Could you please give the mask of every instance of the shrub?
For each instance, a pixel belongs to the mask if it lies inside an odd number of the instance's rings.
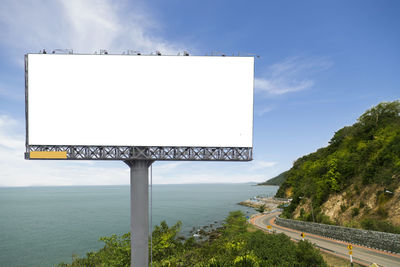
[[[301,208],[300,211],[300,217],[303,218],[304,218],[305,212],[304,208]]]
[[[368,230],[375,230],[374,227],[374,221],[370,218],[366,218],[362,220],[361,219],[360,225],[361,223],[362,228]]]
[[[297,245],[296,251],[296,255],[298,263],[296,266],[303,267],[311,267],[316,266],[314,267],[320,266],[322,267],[327,266],[319,252],[313,246],[308,240],[304,241],[299,241]]]
[[[359,215],[359,208],[353,208],[352,211],[351,215],[353,216],[351,217],[355,217],[355,216]]]
[[[366,218],[362,220],[361,221],[361,225],[363,229],[370,230],[393,233],[400,234],[400,227],[398,226],[396,226],[391,223],[387,221],[380,221],[370,218]]]
[[[378,215],[382,218],[387,218],[388,214],[388,212],[383,206],[379,206],[376,213]]]
[[[340,206],[341,212],[343,212],[347,210],[347,206],[345,204],[341,204]]]
[[[265,210],[266,206],[267,205],[264,204],[260,205],[257,209],[256,207],[256,211],[261,212],[259,213],[263,213]]]
[[[316,217],[316,222],[325,224],[329,224],[332,225],[333,223],[330,219],[330,217],[324,214],[320,213],[318,213]]]
[[[359,185],[354,185],[354,190],[357,195],[359,195],[360,194],[360,190],[358,186]]]

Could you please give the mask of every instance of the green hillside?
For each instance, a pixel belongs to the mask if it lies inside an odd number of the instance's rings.
[[[272,185],[279,186],[286,180],[288,171],[285,171],[277,176],[266,181],[262,183],[257,184],[259,185]]]
[[[290,197],[294,200],[284,211],[283,216],[293,218],[345,225],[363,228],[396,232],[400,232],[400,215],[400,101],[381,103],[360,116],[357,122],[351,126],[345,127],[336,132],[330,141],[328,146],[320,149],[315,152],[297,159],[287,174],[287,179],[280,187],[276,195],[278,197]]]

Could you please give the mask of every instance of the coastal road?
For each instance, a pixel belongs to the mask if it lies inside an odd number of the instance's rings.
[[[386,252],[361,246],[353,244],[353,261],[363,265],[370,266],[373,262],[380,266],[391,267],[400,267],[400,255]],[[305,233],[305,239],[307,239],[321,250],[349,260],[347,245],[350,243],[324,237],[309,233]],[[280,212],[274,212],[276,213],[264,214],[260,214],[253,216],[250,220],[251,223],[261,230],[268,231],[267,226],[269,225],[273,228],[270,230],[279,233],[284,233],[289,236],[293,240],[297,241],[301,240],[300,231],[276,225],[274,221],[276,216],[280,214]]]

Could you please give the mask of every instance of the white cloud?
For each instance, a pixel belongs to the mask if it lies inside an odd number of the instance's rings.
[[[312,87],[314,83],[312,80],[302,80],[304,81],[291,80],[287,79],[285,80],[281,78],[275,80],[271,80],[255,78],[255,87],[260,90],[269,93],[269,94],[278,95],[299,91]]]
[[[175,43],[172,43],[157,37],[151,32],[158,32],[160,27],[155,19],[146,13],[145,9],[140,7],[140,2],[133,3],[134,11],[127,7],[129,1],[95,0],[57,0],[53,1],[27,0],[18,1],[10,0],[3,0],[0,11],[0,42],[7,46],[10,52],[22,62],[24,53],[31,52],[37,52],[44,48],[50,49],[57,48],[69,48],[78,53],[92,53],[101,49],[105,49],[115,53],[121,53],[129,49],[138,50],[144,52],[152,52],[158,50],[166,54],[174,54],[188,48]]]
[[[6,99],[12,100],[23,101],[25,96],[22,93],[20,93],[24,91],[20,89],[22,88],[15,89],[17,88],[10,89],[10,87],[6,86],[4,86],[0,81],[0,97],[4,97]]]
[[[0,115],[0,147],[2,151],[6,149],[11,149],[25,145],[24,144],[24,139],[15,138],[12,131],[9,129],[12,127],[16,127],[17,125],[17,121],[5,115]]]
[[[17,124],[17,121],[10,117],[6,115],[0,115],[0,127],[5,127],[6,125],[11,126],[9,125],[14,126]]]
[[[175,175],[167,179],[163,179],[163,177],[157,175],[156,170],[154,175],[153,180],[155,184],[187,184],[210,183],[236,183],[257,182],[261,182],[266,180],[265,175],[261,174],[246,174],[246,170],[239,173],[227,175],[220,172],[216,171],[212,174],[209,173],[199,174],[190,173],[190,172]]]
[[[121,164],[121,168],[115,167],[108,167],[106,162],[96,163],[88,161],[77,161],[73,162],[59,161],[42,161],[24,160],[25,144],[24,139],[24,135],[19,133],[17,129],[20,128],[19,123],[8,116],[0,115],[0,186],[30,186],[53,185],[90,185],[113,184],[125,184],[129,183],[129,170]]]
[[[256,115],[260,116],[264,115],[264,114],[269,112],[273,110],[275,108],[272,106],[265,106],[261,108],[257,108],[256,106],[254,113],[255,112]]]
[[[273,167],[277,165],[277,162],[266,161],[260,160],[254,160],[250,168],[252,170],[256,170],[268,168]]]
[[[255,79],[255,86],[256,92],[262,92],[271,95],[280,95],[304,90],[312,87],[315,83],[312,77],[313,77],[315,73],[330,67],[331,63],[327,60],[323,58],[311,59],[306,59],[302,57],[291,57],[293,58],[288,58],[283,61],[270,66],[263,76]]]
[[[161,162],[158,164],[157,165],[157,172],[160,173],[166,173],[170,171],[175,170],[179,167],[181,167],[186,164],[188,164],[188,162],[180,161],[174,161],[170,162],[166,161],[168,162]]]
[[[254,160],[250,162],[185,162],[181,165],[177,165],[176,169],[165,171],[159,168],[161,163],[154,164],[153,169],[153,181],[155,184],[159,184],[206,183],[234,183],[261,182],[267,180],[264,178],[277,172],[276,167],[278,163],[261,160]]]

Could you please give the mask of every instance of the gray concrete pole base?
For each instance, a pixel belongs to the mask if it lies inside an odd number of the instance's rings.
[[[149,226],[148,211],[149,207],[148,198],[148,170],[153,161],[139,160],[134,160],[125,162],[130,168],[130,197],[131,219],[131,267],[148,267],[148,250]]]

